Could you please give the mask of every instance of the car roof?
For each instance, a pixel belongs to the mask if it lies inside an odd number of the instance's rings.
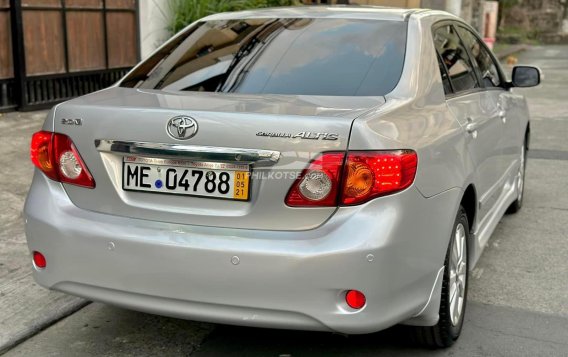
[[[219,20],[248,19],[246,18],[334,18],[357,19],[389,20],[392,21],[406,21],[411,14],[418,12],[424,12],[429,11],[424,9],[407,9],[390,7],[368,6],[354,6],[336,5],[334,6],[308,6],[286,7],[269,8],[249,10],[245,11],[220,13],[208,16],[203,19],[204,21]]]

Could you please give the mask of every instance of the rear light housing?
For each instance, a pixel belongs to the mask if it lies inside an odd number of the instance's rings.
[[[377,197],[388,195],[404,190],[412,184],[415,178],[418,160],[415,152],[411,150],[396,150],[394,151],[351,151],[346,155],[342,152],[330,152],[322,153],[311,162],[292,186],[285,200],[286,204],[292,207],[329,207],[341,205],[346,206],[361,204]]]
[[[343,189],[340,201],[342,205],[354,205],[363,203],[378,197],[395,193],[404,190],[413,183],[415,176],[418,162],[416,152],[409,150],[398,150],[396,151],[361,151],[349,152],[345,164]]]
[[[34,134],[32,138],[30,152],[31,160],[35,166],[41,170],[46,176],[55,181],[66,183],[83,187],[91,188],[95,188],[95,182],[93,178],[72,141],[69,137],[63,134],[55,133],[45,131],[41,131]]]
[[[337,205],[337,199],[339,192],[339,184],[341,177],[345,155],[343,152],[326,152],[316,157],[302,173],[289,191],[285,201],[287,205],[294,207],[331,207]]]

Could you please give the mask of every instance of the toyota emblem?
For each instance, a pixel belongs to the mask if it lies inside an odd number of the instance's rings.
[[[195,119],[188,116],[183,115],[181,116],[177,116],[172,118],[168,121],[166,129],[168,134],[173,138],[179,140],[186,140],[196,135],[198,129],[198,125]]]

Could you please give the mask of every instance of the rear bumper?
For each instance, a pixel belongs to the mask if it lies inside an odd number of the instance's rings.
[[[332,331],[351,334],[374,332],[404,321],[418,314],[427,303],[439,270],[443,263],[459,190],[451,190],[426,200],[414,187],[395,195],[375,200],[363,206],[340,208],[328,222],[313,230],[284,232],[235,229],[182,225],[112,216],[79,209],[71,203],[61,185],[36,174],[25,206],[26,232],[30,251],[41,251],[47,258],[47,268],[40,271],[34,270],[34,278],[41,286],[75,295],[132,309],[175,317],[230,324],[266,327]],[[359,311],[352,310],[344,302],[343,295],[346,289],[355,289],[365,292],[368,304]]]

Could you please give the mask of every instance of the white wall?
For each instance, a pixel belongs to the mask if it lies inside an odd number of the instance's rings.
[[[153,51],[168,39],[171,35],[167,29],[171,13],[169,2],[169,0],[139,0],[140,34],[141,59],[144,59],[150,55]]]
[[[446,4],[445,5],[446,9],[445,10],[457,16],[462,16],[462,0],[446,0]]]

